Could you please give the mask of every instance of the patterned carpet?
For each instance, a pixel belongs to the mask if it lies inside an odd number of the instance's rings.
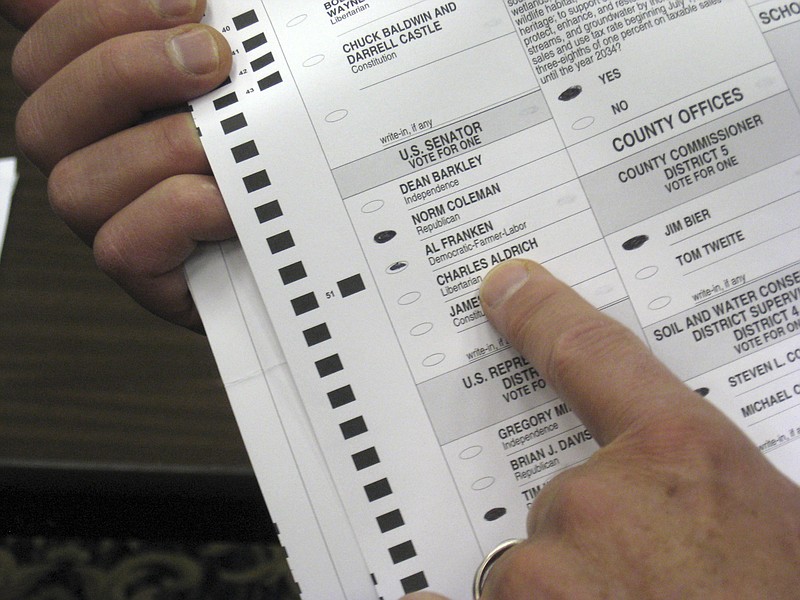
[[[0,600],[293,600],[299,598],[280,546],[261,543],[205,543],[190,546],[173,543],[160,544],[133,540],[102,539],[98,540],[5,537],[0,545]]]
[[[198,469],[144,470],[71,465],[0,464],[0,600],[297,600],[299,596],[270,517],[252,471]]]

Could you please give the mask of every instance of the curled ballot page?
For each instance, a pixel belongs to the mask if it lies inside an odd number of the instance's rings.
[[[295,579],[304,597],[338,599],[358,598],[373,599],[377,597],[364,562],[312,432],[262,300],[238,241],[203,245],[186,264],[186,273],[193,298],[201,315],[223,382],[255,472],[273,519],[280,523],[276,528]]]
[[[264,375],[264,381],[283,379],[288,397],[268,401],[297,411],[298,434],[282,438],[288,448],[315,447],[313,458],[283,466],[294,474],[309,468],[328,480],[362,569],[336,570],[337,549],[331,546],[331,572],[349,572],[383,599],[430,587],[457,599],[469,597],[474,568],[501,540],[524,536],[526,511],[550,477],[590,457],[597,444],[531,364],[526,363],[487,322],[476,293],[489,268],[514,256],[540,261],[603,311],[632,327],[679,376],[737,423],[780,469],[799,482],[800,476],[800,294],[800,16],[788,3],[729,0],[590,0],[322,1],[270,2],[240,0],[209,3],[207,21],[229,38],[235,64],[228,83],[192,105],[196,121],[288,370]],[[245,441],[257,439],[263,413],[243,426]],[[252,338],[274,335],[245,315]],[[327,499],[306,494],[307,512]],[[315,536],[331,536],[320,520]]]

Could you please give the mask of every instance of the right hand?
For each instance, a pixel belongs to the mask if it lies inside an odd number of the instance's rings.
[[[489,571],[481,600],[630,599],[663,598],[698,599],[762,598],[787,599],[800,596],[800,488],[776,470],[746,436],[716,408],[677,379],[633,333],[597,310],[538,264],[516,258],[496,267],[483,281],[480,300],[489,320],[537,369],[586,426],[602,448],[583,463],[556,475],[538,494],[527,517],[527,540],[504,553]],[[426,591],[409,597],[415,600],[445,600]]]
[[[223,240],[236,235],[189,113],[174,110],[189,100],[215,89],[228,75],[231,65],[231,50],[221,34],[199,23],[205,9],[205,0],[0,0],[0,12],[13,23],[28,30],[14,51],[13,70],[17,82],[29,96],[17,116],[17,141],[22,152],[48,176],[48,195],[55,211],[93,250],[98,265],[145,307],[166,319],[197,330],[202,327],[181,267],[199,241]]]

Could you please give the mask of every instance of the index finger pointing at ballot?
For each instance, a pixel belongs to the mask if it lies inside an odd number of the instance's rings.
[[[489,273],[480,292],[483,308],[489,319],[538,370],[577,414],[602,447],[622,434],[643,428],[675,412],[677,402],[682,403],[682,411],[715,412],[702,399],[691,391],[654,357],[642,341],[621,324],[599,312],[568,286],[554,277],[543,267],[531,261],[516,259],[502,264]]]

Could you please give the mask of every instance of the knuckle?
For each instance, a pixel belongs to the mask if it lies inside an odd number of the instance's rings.
[[[24,36],[17,45],[12,55],[11,67],[13,78],[17,83],[26,93],[30,93],[36,85],[37,77],[37,63],[33,54],[33,50],[29,36]]]
[[[548,525],[557,527],[561,531],[581,526],[588,522],[592,523],[602,518],[605,507],[606,488],[597,478],[581,469],[572,469],[561,474],[547,486],[553,490],[546,510],[547,514],[540,516],[549,521]]]
[[[32,97],[24,102],[17,114],[15,126],[15,134],[19,150],[26,156],[38,167],[44,171],[48,170],[49,165],[46,157],[47,137],[42,128],[42,120],[36,97]]]
[[[99,269],[115,280],[120,281],[135,273],[135,264],[129,259],[128,244],[123,230],[108,223],[99,230],[95,238],[93,246],[93,254],[95,262]]]
[[[81,209],[83,196],[81,178],[73,164],[70,155],[57,164],[53,169],[48,179],[47,186],[48,197],[52,210],[73,229],[80,222],[82,215]]]
[[[84,11],[87,19],[92,19],[92,29],[102,33],[107,36],[113,36],[125,31],[129,30],[128,23],[133,20],[136,14],[136,3],[124,2],[126,3],[109,2],[106,0],[91,0],[91,7]]]
[[[603,495],[602,487],[592,476],[578,472],[570,472],[560,483],[557,491],[554,506],[558,508],[560,512],[572,519],[585,520],[585,518],[593,518],[598,508],[598,498]]]
[[[129,87],[131,78],[129,64],[129,58],[131,54],[131,49],[127,47],[126,40],[122,38],[115,38],[98,45],[95,51],[95,57],[98,63],[97,76],[98,76],[97,89],[107,89],[121,91]]]
[[[155,143],[165,157],[173,163],[189,165],[206,164],[205,154],[199,141],[194,133],[191,117],[184,115],[177,115],[156,120],[156,136]]]

